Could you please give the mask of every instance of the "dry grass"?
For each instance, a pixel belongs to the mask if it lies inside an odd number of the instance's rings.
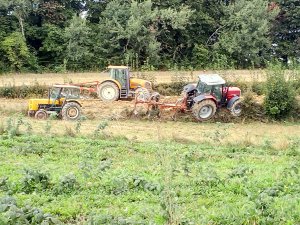
[[[26,114],[28,109],[28,101],[23,99],[0,99],[0,114],[3,115],[20,114]]]
[[[14,85],[19,86],[24,84],[27,85],[31,85],[35,83],[50,85],[60,83],[71,83],[69,82],[77,83],[95,81],[101,81],[108,78],[108,74],[104,73],[90,72],[91,73],[85,72],[87,73],[67,73],[63,74],[57,73],[33,74],[9,74],[0,76],[0,86],[10,85]],[[197,80],[197,75],[205,73],[218,73],[220,74],[229,81],[234,81],[238,80],[245,81],[252,81],[254,80],[261,81],[265,79],[265,70],[228,70],[224,71],[216,70],[212,71],[164,71],[142,72],[145,77],[155,77],[158,84],[159,83],[168,83],[172,81],[172,77],[176,76],[180,76],[185,78],[191,82]],[[137,76],[141,72],[133,72],[132,75]]]
[[[288,145],[288,141],[290,137],[300,137],[300,124],[289,125],[280,123],[276,124],[267,124],[255,122],[248,124],[236,124],[230,123],[224,124],[209,122],[211,123],[200,123],[185,121],[176,122],[168,120],[160,120],[156,118],[153,121],[136,119],[124,120],[127,116],[126,114],[133,110],[133,102],[129,101],[120,101],[112,103],[104,103],[99,100],[86,100],[82,102],[83,106],[83,113],[88,119],[82,122],[81,133],[85,135],[91,135],[101,121],[106,120],[110,120],[109,125],[106,131],[117,136],[123,135],[130,139],[136,139],[140,141],[145,140],[156,140],[160,135],[162,139],[174,140],[180,142],[192,141],[201,142],[211,142],[215,143],[220,141],[230,143],[238,143],[245,146],[256,144],[260,145],[266,138],[273,141],[272,146],[277,149],[284,148]],[[0,120],[5,123],[8,117],[16,113],[21,113],[25,114],[27,106],[27,100],[15,99],[0,99],[0,111],[1,115]],[[58,120],[50,120],[51,126],[51,131],[56,134],[64,135],[66,131],[65,127],[75,129],[76,123],[74,123]],[[44,132],[45,125],[46,121],[39,121],[27,118],[32,125],[35,132]]]
[[[286,149],[289,144],[289,139],[292,137],[300,138],[300,125],[298,124],[291,125],[279,124],[265,124],[261,123],[241,124],[198,123],[193,122],[153,121],[125,120],[116,121],[108,121],[108,127],[104,129],[108,135],[117,136],[123,136],[131,140],[143,141],[156,140],[160,139],[165,140],[171,140],[181,143],[185,143],[190,141],[200,143],[208,142],[217,144],[222,143],[232,144],[244,146],[257,145],[261,145],[266,138],[272,141],[272,147],[279,150]],[[57,120],[47,120],[51,127],[51,133],[57,135],[67,135],[67,130],[75,130],[76,123],[72,122]],[[96,120],[87,120],[82,122],[80,130],[80,135],[93,136],[94,132],[97,128],[98,124],[104,120],[94,119]],[[46,132],[45,129],[47,121],[39,121],[34,119],[26,118],[24,119],[32,125],[33,133],[42,134]],[[0,123],[5,124],[9,116],[1,116]],[[217,137],[220,131],[221,136]]]

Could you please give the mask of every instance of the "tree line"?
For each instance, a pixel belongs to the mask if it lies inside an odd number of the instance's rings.
[[[300,60],[300,0],[145,0],[0,0],[0,72],[23,72],[30,71],[34,72],[53,71],[60,72],[68,70],[75,71],[85,71],[98,70],[110,64],[125,64],[130,66],[134,69],[148,69],[146,70],[179,68],[190,69],[197,69],[256,68],[262,68],[270,61],[276,59],[285,63]]]

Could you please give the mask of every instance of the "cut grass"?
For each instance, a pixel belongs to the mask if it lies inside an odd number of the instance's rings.
[[[38,120],[25,117],[19,114],[13,115],[8,113],[1,116],[0,121],[3,130],[11,118],[17,123],[18,118],[22,118],[24,124],[18,128],[23,134],[27,133],[29,128],[33,134],[68,136],[83,136],[92,137],[96,135],[98,127],[107,121],[108,123],[103,132],[109,136],[116,136],[135,141],[158,141],[158,136],[163,140],[174,141],[180,143],[187,143],[191,142],[198,143],[208,143],[216,145],[220,145],[224,144],[228,145],[255,146],[261,146],[267,143],[269,147],[283,151],[288,148],[293,138],[300,137],[300,123],[268,123],[268,124],[256,122],[246,124],[236,123],[215,123],[211,122],[207,123],[163,121],[155,120],[137,120],[133,119],[123,120],[115,120],[111,121],[104,119],[85,120],[80,122],[80,130],[77,127],[79,123],[60,120]]]

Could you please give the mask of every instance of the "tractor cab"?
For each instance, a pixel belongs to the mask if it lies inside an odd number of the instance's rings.
[[[54,102],[57,100],[63,101],[71,99],[79,99],[80,97],[80,88],[76,86],[66,85],[53,85],[50,89],[49,87],[48,96],[49,100],[53,102]]]
[[[81,104],[77,101],[80,97],[80,88],[76,86],[68,85],[53,85],[48,91],[48,99],[29,99],[29,106],[28,115],[33,116],[37,119],[45,119],[49,117],[49,115],[53,114],[61,117],[66,120],[75,120],[79,118],[81,114]]]
[[[109,71],[110,79],[117,81],[118,81],[122,88],[128,89],[130,83],[130,79],[129,68],[125,66],[110,66],[108,67]]]
[[[224,93],[225,95],[224,90],[225,80],[222,78],[217,74],[213,74],[211,75],[199,75],[199,81],[196,87],[198,94],[212,95],[213,96],[216,98],[217,102],[221,102],[223,99]]]

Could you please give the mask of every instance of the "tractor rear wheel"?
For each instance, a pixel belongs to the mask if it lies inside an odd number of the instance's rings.
[[[150,97],[150,93],[148,89],[140,87],[141,88],[137,88],[135,91],[135,97],[137,101],[140,101],[145,102],[149,101],[151,96]]]
[[[210,100],[204,100],[199,103],[193,105],[192,110],[194,117],[199,121],[206,121],[210,119],[215,115],[216,111],[216,105],[214,101]]]
[[[40,120],[44,120],[48,118],[48,114],[47,114],[46,110],[40,109],[42,110],[38,110],[35,114],[35,118]]]
[[[115,83],[111,82],[105,82],[101,84],[100,84],[97,91],[98,92],[98,96],[102,101],[106,102],[110,102],[118,100],[120,92],[119,88]]]
[[[81,114],[81,107],[78,103],[74,102],[67,102],[63,107],[61,112],[63,120],[76,120],[80,118]]]
[[[237,99],[229,109],[232,115],[236,117],[240,116],[242,112],[242,104],[240,99],[238,99],[238,101]]]

